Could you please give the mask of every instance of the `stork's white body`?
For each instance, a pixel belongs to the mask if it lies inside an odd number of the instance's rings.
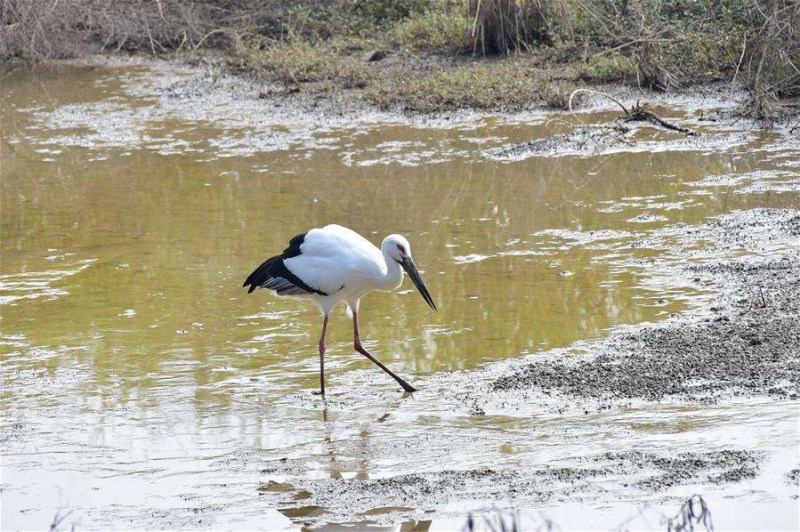
[[[324,317],[322,331],[319,343],[321,394],[325,394],[324,373],[325,336],[330,312],[339,302],[344,302],[352,313],[354,330],[354,348],[379,366],[391,376],[408,392],[414,392],[414,388],[390,370],[363,348],[360,338],[358,316],[361,297],[375,290],[390,291],[400,286],[403,279],[403,269],[407,272],[429,306],[436,311],[433,300],[418,271],[412,258],[408,241],[400,235],[390,235],[384,239],[379,249],[356,232],[338,225],[328,225],[294,237],[282,254],[269,258],[250,274],[244,284],[252,292],[258,287],[274,290],[280,296],[290,296],[308,298],[319,307]]]
[[[402,284],[403,272],[399,263],[390,257],[387,258],[381,250],[356,232],[341,226],[333,224],[309,231],[300,247],[302,254],[283,260],[285,267],[309,285],[327,294],[324,296],[314,292],[301,296],[311,299],[320,309],[323,315],[328,315],[338,303],[343,302],[354,312],[358,311],[361,298],[370,292],[377,290],[388,291],[396,289]]]

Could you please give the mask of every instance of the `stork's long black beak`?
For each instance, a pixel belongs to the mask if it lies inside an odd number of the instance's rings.
[[[408,274],[414,284],[428,305],[436,312],[437,308],[413,260],[409,257],[406,257],[399,263]]]

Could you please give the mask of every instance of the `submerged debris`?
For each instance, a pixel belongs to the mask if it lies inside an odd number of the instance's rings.
[[[492,158],[502,160],[515,160],[537,155],[561,155],[565,152],[589,152],[607,149],[620,144],[630,145],[630,141],[624,136],[625,129],[615,130],[607,128],[583,127],[577,127],[569,133],[552,135],[548,137],[514,145],[497,150],[491,154]]]

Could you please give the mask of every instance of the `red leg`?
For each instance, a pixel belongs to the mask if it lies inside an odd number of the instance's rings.
[[[321,335],[319,342],[320,370],[320,393],[323,397],[325,394],[324,364],[324,355],[326,351],[325,338],[328,322],[328,317],[326,314],[324,317],[322,330]]]
[[[404,390],[409,393],[417,391],[416,389],[394,373],[366,350],[361,344],[360,337],[357,311],[353,311],[354,335],[354,349],[372,361],[397,381]]]

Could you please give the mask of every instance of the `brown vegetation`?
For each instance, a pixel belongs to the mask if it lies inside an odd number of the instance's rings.
[[[221,20],[217,20],[212,2],[202,2],[131,0],[109,2],[101,0],[1,0],[0,5],[0,57],[15,57],[35,61],[56,58],[68,58],[95,51],[131,51],[143,49],[155,54],[197,45]]]
[[[799,112],[792,100],[800,97],[800,0],[676,0],[669,2],[640,0],[123,0],[0,0],[0,57],[36,61],[77,56],[98,51],[141,51],[155,55],[213,49],[223,50],[235,66],[294,87],[316,83],[366,89],[368,97],[380,106],[397,106],[420,111],[465,107],[512,109],[534,102],[564,108],[566,96],[583,83],[621,82],[663,91],[710,81],[726,81],[743,86],[749,97],[742,110],[743,114],[770,122],[781,116]],[[508,59],[481,59],[494,54]],[[400,78],[411,79],[411,83],[396,83]]]
[[[791,105],[787,100],[800,97],[800,2],[793,1],[779,2],[764,2],[763,9],[759,10],[756,20],[760,25],[755,24],[743,37],[742,54],[733,78],[740,74],[744,86],[751,97],[744,107],[745,114],[770,122],[784,114],[786,106]]]

